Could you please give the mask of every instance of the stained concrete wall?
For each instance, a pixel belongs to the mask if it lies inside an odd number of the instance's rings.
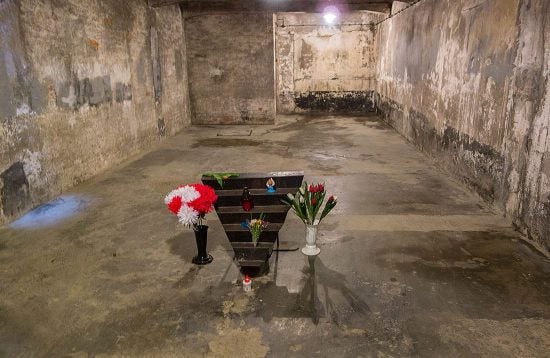
[[[174,6],[153,10],[148,7],[146,0],[127,2],[115,0],[64,1],[46,0],[7,0],[0,2],[0,181],[0,224],[19,215],[24,211],[62,192],[158,141],[162,137],[176,133],[189,122],[186,65],[182,17],[179,8]]]
[[[379,58],[378,86],[380,111],[391,125],[422,150],[434,156],[442,165],[471,186],[482,196],[504,211],[533,242],[543,250],[550,250],[550,143],[548,129],[550,118],[549,84],[550,42],[550,2],[546,0],[425,0],[378,25]]]
[[[275,118],[273,35],[273,16],[269,13],[226,13],[222,14],[194,13],[184,20],[187,43],[190,99],[192,111],[192,123],[197,124],[252,124],[273,123]]]
[[[382,19],[384,15],[367,11],[347,13],[339,19],[339,25],[327,26],[322,19],[322,14],[290,13],[277,13],[276,18],[276,49],[277,109],[279,113],[291,113],[310,110],[333,111],[364,111],[373,109],[371,96],[376,88],[376,64],[375,23]]]

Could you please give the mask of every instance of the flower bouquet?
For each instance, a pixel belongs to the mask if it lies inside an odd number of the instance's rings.
[[[289,193],[286,198],[280,200],[290,207],[295,214],[303,221],[306,226],[306,245],[301,251],[307,255],[317,255],[321,250],[315,245],[316,239],[317,227],[321,220],[327,216],[337,203],[337,197],[331,195],[327,200],[322,211],[321,209],[326,197],[326,193],[324,184],[308,185],[305,181],[295,195]]]
[[[269,223],[265,220],[265,216],[262,212],[259,217],[258,219],[248,219],[240,225],[244,228],[248,229],[252,235],[252,239],[254,246],[256,246],[262,232],[267,227]]]
[[[189,184],[180,186],[166,195],[164,201],[170,211],[176,215],[181,224],[194,230],[198,249],[198,255],[192,259],[195,264],[205,264],[209,263],[213,260],[212,256],[206,253],[207,235],[208,226],[204,225],[205,215],[211,211],[217,199],[215,192],[210,186],[199,184]]]

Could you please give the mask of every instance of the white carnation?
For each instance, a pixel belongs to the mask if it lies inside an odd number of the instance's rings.
[[[194,187],[186,185],[182,187],[175,190],[176,194],[177,195],[181,197],[183,202],[187,203],[199,198],[200,194],[199,193]]]
[[[187,226],[192,226],[198,222],[199,217],[199,213],[192,208],[185,204],[183,204],[177,214],[180,223]]]
[[[196,199],[200,196],[199,192],[193,187],[187,185],[180,188],[173,190],[165,197],[164,201],[167,206],[171,201],[172,201],[174,197],[179,196],[183,200],[181,201],[185,203],[190,202]]]
[[[165,204],[168,205],[173,199],[176,195],[175,190],[173,190],[167,194],[164,199]]]

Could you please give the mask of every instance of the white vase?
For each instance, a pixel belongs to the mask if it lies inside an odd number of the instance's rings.
[[[317,230],[319,221],[317,219],[313,225],[306,224],[306,246],[302,249],[302,253],[309,256],[314,256],[319,254],[320,253],[320,249],[316,246]]]

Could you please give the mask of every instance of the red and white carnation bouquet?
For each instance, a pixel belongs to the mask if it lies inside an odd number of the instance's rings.
[[[213,206],[217,199],[214,189],[207,185],[199,184],[189,184],[180,186],[166,195],[164,201],[170,211],[176,215],[177,215],[180,223],[186,226],[195,228],[202,224],[205,214],[209,213],[213,208]]]

